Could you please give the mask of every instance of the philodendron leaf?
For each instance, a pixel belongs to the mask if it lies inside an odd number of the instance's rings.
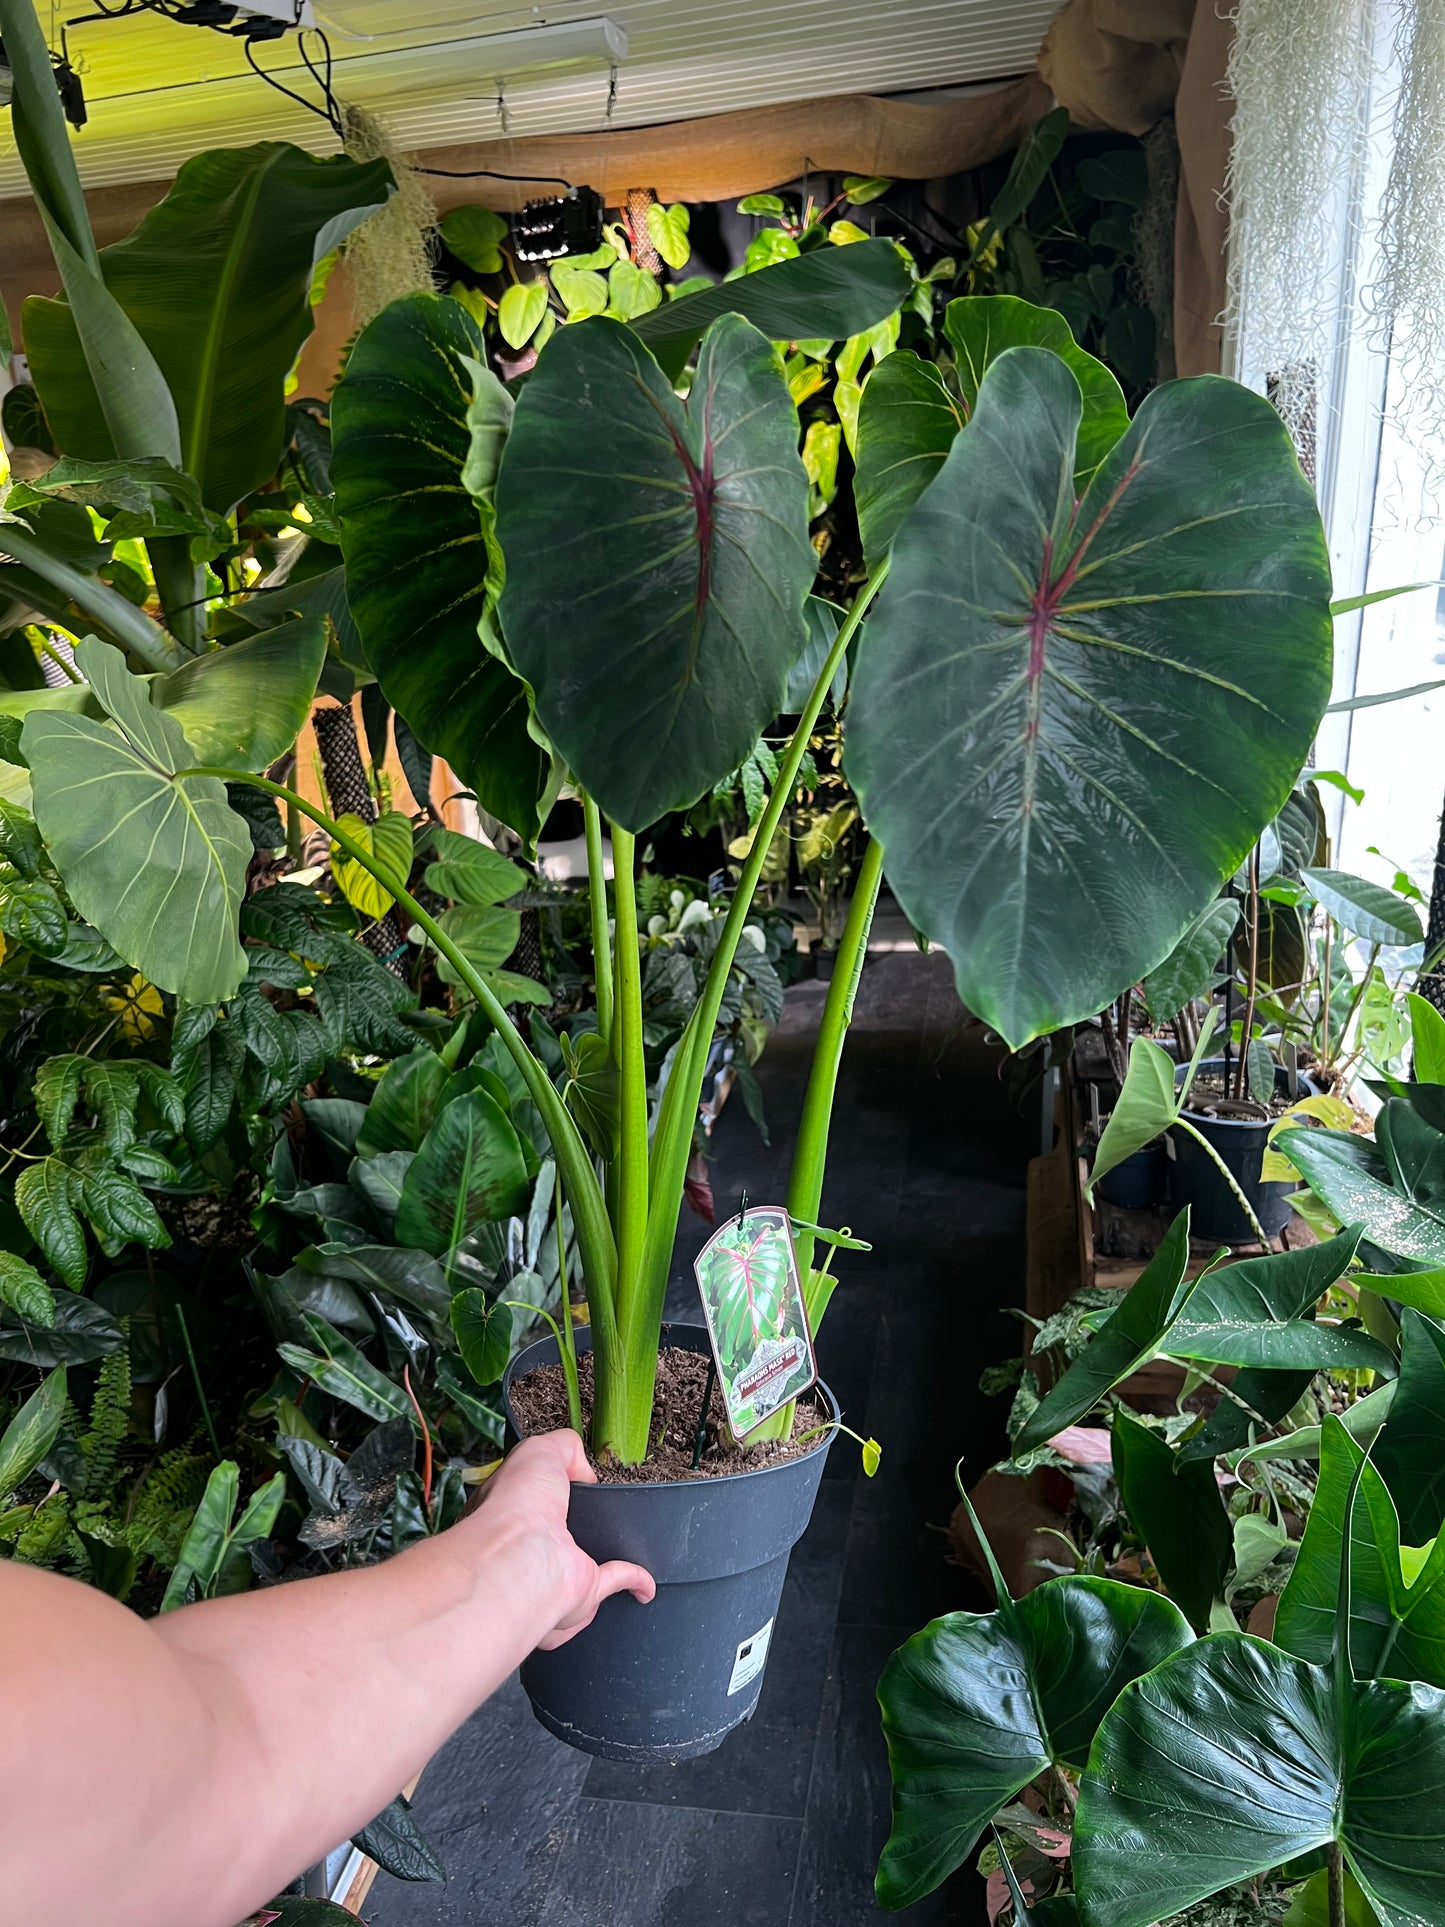
[[[380,870],[398,888],[405,888],[412,868],[413,836],[411,819],[399,811],[387,810],[371,824],[352,814],[341,817],[337,826],[368,851]],[[362,917],[373,920],[384,916],[396,900],[393,893],[366,865],[341,853],[339,846],[332,845],[332,874],[341,892]]]
[[[552,759],[529,731],[528,690],[479,633],[497,593],[482,514],[466,484],[479,402],[491,401],[502,433],[511,400],[486,368],[482,335],[460,302],[419,293],[393,303],[362,331],[332,402],[333,475],[346,564],[346,594],[372,670],[388,700],[425,747],[443,757],[486,809],[532,843],[538,834]]]
[[[1433,1538],[1422,1568],[1408,1585],[1401,1558],[1400,1519],[1384,1481],[1337,1418],[1330,1414],[1324,1420],[1319,1479],[1294,1567],[1276,1610],[1274,1642],[1297,1657],[1322,1666],[1331,1660],[1339,1621],[1340,1566],[1345,1518],[1354,1494],[1352,1519],[1349,1659],[1356,1677],[1416,1680],[1445,1687],[1445,1538]],[[1393,1419],[1380,1437],[1382,1445]]]
[[[1338,1223],[1361,1223],[1365,1239],[1398,1257],[1434,1267],[1445,1267],[1445,1197],[1429,1189],[1413,1197],[1397,1183],[1397,1170],[1428,1171],[1438,1147],[1445,1148],[1445,1137],[1415,1118],[1428,1137],[1420,1138],[1407,1124],[1398,1129],[1392,1142],[1398,1156],[1408,1150],[1418,1154],[1393,1169],[1384,1145],[1349,1132],[1325,1128],[1298,1127],[1280,1133],[1273,1146],[1295,1167]],[[1391,1100],[1377,1118],[1377,1135],[1386,1116],[1411,1110],[1403,1100]]]
[[[1288,796],[1327,697],[1331,655],[1328,558],[1316,506],[1277,414],[1262,397],[1215,377],[1170,383],[1152,392],[1077,504],[1072,490],[1082,401],[1073,373],[1049,350],[1013,348],[986,374],[974,417],[894,540],[890,581],[861,648],[850,700],[848,770],[885,855],[888,879],[911,921],[951,954],[962,1001],[1014,1046],[1092,1014],[1162,961]]]
[[[1143,1037],[1133,1039],[1124,1084],[1098,1144],[1090,1177],[1090,1190],[1102,1177],[1169,1128],[1177,1115],[1175,1063],[1159,1045]]]
[[[803,608],[818,562],[807,534],[807,480],[797,449],[797,416],[773,348],[749,323],[727,314],[707,332],[688,399],[682,402],[630,330],[599,319],[564,328],[547,344],[519,399],[497,487],[497,532],[507,563],[500,615],[512,661],[534,690],[538,718],[570,768],[610,818],[635,832],[692,801],[742,762],[782,706],[789,673],[808,641]]]
[[[1222,898],[1208,904],[1180,938],[1168,956],[1144,978],[1142,987],[1146,1008],[1154,1019],[1168,1019],[1208,990],[1225,955],[1239,917],[1239,903],[1233,898]]]
[[[1426,1927],[1445,1916],[1445,1839],[1438,1826],[1438,1788],[1445,1783],[1445,1693],[1423,1685],[1383,1680],[1354,1682],[1244,1634],[1220,1633],[1177,1653],[1125,1688],[1100,1725],[1080,1789],[1073,1836],[1073,1863],[1082,1927],[1147,1927],[1235,1883],[1240,1883],[1336,1841],[1385,1927]]]
[[[500,904],[528,887],[529,874],[487,844],[457,832],[438,827],[432,834],[436,858],[426,869],[424,879],[428,890],[462,903],[483,907]]]
[[[1115,1412],[1111,1427],[1113,1467],[1125,1513],[1147,1547],[1166,1590],[1198,1633],[1207,1629],[1215,1601],[1221,1599],[1233,1545],[1232,1526],[1218,1487],[1212,1461],[1180,1461],[1162,1434],[1145,1427],[1121,1408]]]
[[[177,720],[152,705],[145,682],[129,673],[120,652],[88,636],[76,648],[76,663],[111,721],[103,723],[70,712],[32,712],[26,719],[21,742],[31,770],[35,813],[49,850],[77,910],[145,979],[192,1005],[225,1002],[234,994],[248,968],[236,927],[252,841],[244,823],[228,806],[222,780],[182,774],[198,761]]]
[[[1184,1309],[1163,1338],[1162,1347],[1174,1356],[1237,1366],[1279,1370],[1367,1368],[1393,1377],[1396,1363],[1389,1350],[1365,1333],[1312,1319],[1304,1315],[1347,1270],[1360,1240],[1361,1227],[1356,1224],[1326,1243],[1216,1267],[1199,1279]]]
[[[53,1445],[64,1417],[66,1400],[66,1371],[61,1367],[50,1372],[37,1390],[27,1398],[0,1437],[0,1502],[26,1480]]]
[[[473,1286],[457,1293],[451,1302],[450,1321],[462,1359],[476,1384],[484,1388],[497,1382],[505,1372],[510,1356],[513,1316],[511,1308],[503,1302],[489,1303],[484,1291]]]
[[[1348,932],[1371,944],[1406,946],[1422,942],[1424,935],[1415,907],[1391,891],[1360,877],[1336,870],[1303,868],[1299,877],[1318,903]]]
[[[1173,1221],[1155,1254],[1114,1311],[1029,1417],[1014,1444],[1015,1456],[1036,1448],[1085,1415],[1106,1393],[1154,1355],[1174,1315],[1187,1303],[1192,1286],[1181,1292],[1189,1257],[1189,1211],[1187,1206]]]
[[[396,1241],[439,1255],[446,1253],[479,1223],[505,1219],[524,1208],[528,1187],[526,1162],[518,1134],[501,1106],[485,1090],[473,1089],[443,1107],[433,1123],[406,1175],[396,1221]]]
[[[1124,1686],[1190,1642],[1192,1635],[1179,1609],[1156,1594],[1101,1578],[1057,1578],[986,1616],[957,1612],[936,1620],[892,1654],[878,1687],[893,1783],[893,1825],[879,1864],[875,1890],[890,1910],[908,1906],[937,1887],[966,1858],[997,1811],[1052,1763],[1077,1768],[1086,1760],[1098,1723]]]

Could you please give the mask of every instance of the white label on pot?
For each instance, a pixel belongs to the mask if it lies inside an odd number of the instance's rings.
[[[729,1696],[736,1694],[752,1682],[762,1670],[766,1661],[774,1622],[771,1618],[758,1632],[738,1645],[728,1691]]]

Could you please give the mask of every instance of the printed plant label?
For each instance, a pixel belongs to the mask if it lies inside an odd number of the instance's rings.
[[[738,1645],[727,1694],[732,1696],[751,1683],[764,1668],[775,1621],[770,1619],[758,1632]]]
[[[754,1207],[721,1225],[699,1254],[694,1266],[730,1425],[736,1437],[748,1434],[816,1381],[817,1371],[787,1213],[782,1207]]]

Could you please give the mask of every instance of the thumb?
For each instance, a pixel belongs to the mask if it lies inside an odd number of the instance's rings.
[[[655,1597],[656,1585],[651,1573],[639,1565],[624,1561],[610,1561],[598,1567],[596,1598],[598,1603],[623,1591],[629,1591],[640,1603],[647,1604]]]

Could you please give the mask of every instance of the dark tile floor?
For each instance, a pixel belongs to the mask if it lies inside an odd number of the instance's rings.
[[[1015,1348],[1018,1328],[1003,1308],[1022,1303],[1025,1170],[1037,1124],[1009,1107],[994,1055],[964,1030],[945,958],[890,951],[869,958],[840,1082],[823,1219],[873,1240],[873,1254],[847,1259],[818,1346],[825,1373],[853,1427],[883,1442],[882,1469],[868,1482],[848,1440],[834,1446],[813,1520],[792,1561],[758,1714],[711,1756],[675,1767],[636,1767],[584,1757],[536,1725],[515,1681],[467,1723],[426,1771],[415,1810],[450,1872],[446,1888],[378,1879],[365,1913],[375,1927],[857,1927],[885,1919],[872,1896],[872,1876],[888,1824],[888,1772],[873,1689],[887,1654],[937,1612],[987,1604],[972,1579],[947,1562],[941,1530],[953,1506],[952,1466],[962,1453],[972,1477],[1003,1450],[1001,1404],[978,1399],[979,1369]],[[765,1148],[737,1102],[726,1109],[714,1136],[713,1182],[720,1215],[734,1211],[744,1183],[755,1203],[781,1201],[824,987],[797,985],[759,1069],[773,1142]],[[927,1927],[979,1927],[983,1884],[967,1870],[905,1917]],[[669,1308],[696,1317],[690,1262],[707,1231],[690,1217],[680,1229]]]

